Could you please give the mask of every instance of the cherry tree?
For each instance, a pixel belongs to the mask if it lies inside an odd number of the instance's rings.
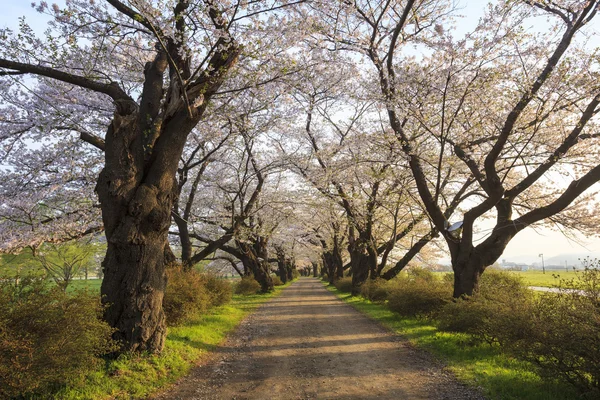
[[[444,21],[445,10],[436,2],[408,2],[384,2],[372,8],[369,2],[350,3],[344,9],[353,32],[368,32],[368,40],[345,31],[328,35],[331,43],[363,55],[373,67],[381,95],[381,104],[388,116],[389,123],[407,160],[422,202],[434,226],[444,237],[451,255],[455,278],[454,296],[472,295],[485,268],[499,258],[508,243],[519,232],[527,227],[545,220],[574,222],[572,215],[562,213],[600,178],[600,167],[592,155],[596,153],[595,131],[600,100],[597,83],[598,60],[595,52],[590,52],[577,38],[592,34],[587,28],[599,10],[599,1],[499,1],[491,7],[474,32],[459,40],[453,39]],[[440,200],[440,182],[444,172],[458,165],[464,172],[463,182],[475,181],[475,197],[465,204],[461,232],[448,230],[448,205]],[[494,214],[496,222],[492,232],[477,245],[474,241],[474,227],[477,220]],[[547,35],[529,33],[526,27],[535,18],[549,18],[553,24]],[[403,51],[411,43],[429,47],[420,59]],[[559,174],[565,174],[569,181],[565,184],[554,184]]]
[[[95,185],[107,243],[102,290],[103,300],[108,306],[104,317],[117,330],[114,337],[122,342],[122,350],[159,352],[163,347],[166,331],[162,302],[166,282],[165,265],[171,254],[167,239],[173,206],[177,193],[176,176],[181,155],[191,132],[200,122],[215,96],[228,91],[231,96],[244,85],[260,84],[243,78],[241,64],[274,71],[273,60],[280,49],[276,44],[283,36],[280,28],[289,18],[286,9],[302,1],[246,2],[115,0],[95,1],[69,0],[64,9],[42,2],[36,7],[53,18],[45,37],[39,38],[24,22],[19,32],[1,30],[0,62],[3,98],[10,100],[2,106],[1,137],[4,143],[55,137],[59,143],[63,137],[78,135],[81,140],[103,152],[103,164]],[[46,112],[63,117],[68,125],[38,124],[38,118]],[[45,99],[46,106],[40,110],[32,106],[35,98]],[[55,88],[55,99],[51,98],[46,87]],[[90,107],[88,98],[96,101],[100,107]]]

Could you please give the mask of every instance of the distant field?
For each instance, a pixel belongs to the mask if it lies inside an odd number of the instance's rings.
[[[524,271],[507,271],[510,273],[520,277],[524,280],[525,284],[529,286],[554,287],[557,287],[561,279],[569,280],[570,279],[576,278],[576,272],[571,269],[568,273],[566,270],[553,270],[549,271],[547,270],[545,274],[541,271],[536,270]],[[441,272],[438,274],[453,274],[450,272]]]
[[[528,286],[557,287],[561,279],[569,279],[576,278],[576,274],[572,269],[568,272],[564,270],[562,271],[558,270],[548,271],[547,270],[545,274],[541,271],[534,270],[536,271],[510,271],[510,273],[518,276],[522,278]]]

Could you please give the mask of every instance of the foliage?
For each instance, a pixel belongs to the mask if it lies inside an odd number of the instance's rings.
[[[283,285],[283,283],[278,275],[273,275],[272,277],[273,285],[275,286],[279,286]]]
[[[455,300],[445,305],[437,315],[439,330],[446,331],[470,333],[479,339],[491,343],[497,342],[503,346],[531,335],[530,315],[534,294],[524,284],[522,279],[508,272],[490,270],[481,277],[479,291],[476,295]]]
[[[40,267],[39,263],[34,259],[31,248],[28,247],[15,254],[5,253],[7,254],[0,254],[0,275],[5,278],[17,278],[21,276],[43,275],[44,271]]]
[[[334,283],[335,287],[341,292],[345,293],[349,293],[352,292],[352,278],[350,277],[345,277],[335,280]]]
[[[540,367],[540,373],[551,378],[559,377],[574,385],[590,398],[600,398],[600,349],[599,345],[600,319],[600,270],[586,267],[584,271],[578,273],[577,278],[561,282],[560,293],[546,293],[536,298],[531,313],[528,334],[510,344],[511,351],[521,358],[531,361]],[[503,337],[512,331],[499,331],[498,336]],[[570,286],[580,287],[580,290],[571,290]]]
[[[171,267],[167,272],[168,278],[168,283],[163,302],[163,307],[167,317],[167,321],[170,326],[176,326],[187,322],[201,314],[207,311],[210,307],[222,305],[231,300],[232,292],[231,284],[227,280],[221,279],[213,274],[200,273],[195,270],[186,270],[179,266]]]
[[[539,374],[549,378],[563,378],[591,397],[600,394],[600,352],[597,335],[600,328],[600,270],[587,268],[575,278],[561,281],[559,293],[535,294],[526,288],[522,280],[510,273],[490,271],[482,277],[479,293],[469,298],[460,299],[446,305],[437,316],[438,328],[443,331],[470,333],[474,339],[492,344],[497,343],[507,352],[539,366]],[[582,289],[573,291],[573,286]]]
[[[167,320],[168,325],[173,326],[178,326],[205,311],[211,306],[211,299],[204,285],[205,282],[202,275],[195,271],[185,271],[180,265],[167,270],[168,282],[163,301],[163,307]]]
[[[389,292],[389,287],[388,282],[382,279],[378,279],[372,280],[370,279],[361,285],[361,295],[371,301],[384,301],[388,298]]]
[[[88,240],[83,241],[81,240],[58,244],[48,243],[41,246],[36,252],[34,258],[41,266],[47,274],[62,290],[66,290],[68,286],[74,278],[90,268],[94,262],[94,254],[97,247]]]
[[[297,269],[293,269],[292,272],[292,279],[298,279],[300,277],[300,273]]]
[[[389,288],[388,301],[388,307],[393,311],[405,316],[420,316],[424,317],[429,316],[436,312],[450,301],[452,294],[452,286],[445,280],[440,280],[433,272],[420,268],[413,268],[408,271],[408,274],[397,278],[393,285]]]
[[[203,274],[204,281],[204,285],[207,291],[210,298],[210,302],[211,306],[219,306],[223,305],[227,303],[232,300],[233,289],[231,284],[228,280],[211,273]]]
[[[241,280],[236,283],[235,288],[235,293],[243,295],[251,295],[259,293],[261,289],[260,283],[255,280],[252,276],[244,276]]]
[[[43,279],[26,277],[16,286],[0,278],[0,382],[0,397],[4,398],[27,394],[45,397],[62,386],[80,381],[85,373],[101,365],[102,361],[97,357],[118,348],[111,338],[113,330],[101,319],[102,309],[97,294],[82,292],[67,294],[55,286],[48,285]]]

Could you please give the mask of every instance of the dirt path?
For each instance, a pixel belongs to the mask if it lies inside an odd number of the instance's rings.
[[[483,399],[480,395],[456,382],[454,378],[443,371],[443,367],[426,354],[413,348],[328,292],[317,279],[305,278],[296,282],[284,291],[282,295],[259,308],[221,348],[218,356],[206,365],[197,368],[168,392],[161,395],[160,399],[357,399]]]

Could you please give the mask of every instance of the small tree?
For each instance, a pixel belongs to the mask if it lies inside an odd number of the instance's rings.
[[[88,268],[94,263],[94,247],[89,240],[84,242],[80,241],[75,241],[59,244],[45,244],[38,250],[34,256],[49,277],[64,291],[75,277],[85,270],[86,280]]]

